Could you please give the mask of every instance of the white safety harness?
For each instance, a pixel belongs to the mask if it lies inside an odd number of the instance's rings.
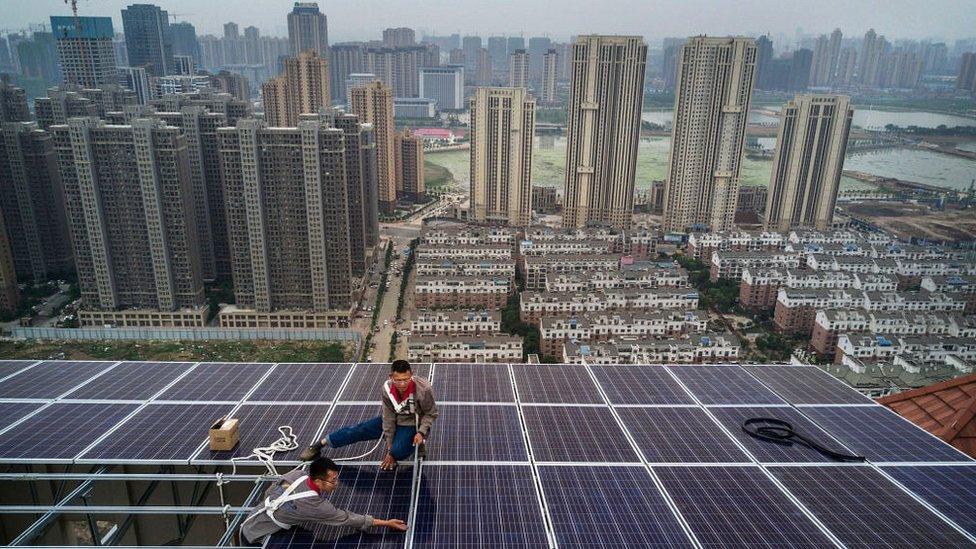
[[[398,403],[392,391],[392,380],[387,379],[384,383],[384,390],[393,407],[395,412],[399,415],[413,414],[419,426],[418,410],[416,410],[416,406],[414,393],[411,393],[408,398]]]
[[[290,426],[281,426],[279,429],[283,437],[266,447],[255,448],[252,454],[231,459],[236,473],[236,461],[255,457],[267,466],[269,474],[277,476],[273,461],[274,453],[288,451],[298,447]],[[280,496],[272,500],[270,497],[265,498],[263,513],[256,513],[247,518],[245,522],[264,513],[275,525],[284,530],[289,530],[291,525],[280,522],[275,518],[274,514],[284,503],[319,495],[311,490],[295,493],[295,489],[307,481],[309,475],[304,475],[289,485]],[[398,403],[392,392],[392,381],[387,379],[384,383],[384,389],[397,415],[414,415],[415,427],[419,430],[419,411],[417,407],[414,394]],[[383,441],[382,435],[374,447],[364,454],[348,458],[337,458],[333,461],[345,461],[361,459],[373,453]],[[221,490],[221,497],[223,502],[222,482],[218,478],[218,485]]]
[[[275,518],[274,513],[285,503],[314,496],[318,496],[317,492],[311,490],[295,493],[294,490],[307,481],[309,475],[304,475],[293,482],[285,489],[281,496],[274,499],[267,497],[264,502],[264,508],[262,512],[276,525],[283,530],[289,530],[292,525],[283,523]],[[249,519],[259,515],[262,513],[254,513]]]

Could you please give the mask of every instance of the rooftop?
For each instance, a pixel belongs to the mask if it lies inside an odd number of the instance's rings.
[[[912,422],[968,455],[976,458],[976,373],[936,384],[883,397],[879,401]]]
[[[274,535],[268,546],[312,547],[357,546],[625,547],[672,546],[786,546],[801,542],[819,545],[965,546],[976,542],[976,461],[814,367],[775,365],[654,365],[416,364],[414,374],[431,379],[441,407],[424,462],[402,464],[395,473],[377,473],[379,452],[343,464],[339,486],[331,498],[339,506],[384,517],[406,518],[408,533],[347,531],[318,526],[313,533],[297,527]],[[258,476],[265,468],[251,458],[237,462],[237,474],[230,473],[231,459],[279,437],[278,426],[290,424],[302,445],[330,430],[377,415],[380,384],[389,372],[387,364],[311,364],[0,361],[0,463],[7,463],[0,517],[6,532],[26,532],[20,543],[63,539],[34,536],[60,517],[89,515],[116,527],[107,542],[157,544],[173,540],[157,524],[134,539],[127,515],[197,516],[178,524],[196,536],[183,539],[201,547],[229,543],[222,516],[235,528],[274,477]],[[765,443],[747,436],[741,429],[744,419],[762,416],[788,420],[795,430],[834,449],[866,456],[867,462],[842,464],[806,447]],[[206,445],[208,424],[224,415],[240,419],[241,443],[231,452],[211,452]],[[24,482],[62,479],[75,482],[53,501],[32,501],[28,491],[10,490]],[[137,501],[151,478],[173,493],[179,507],[157,505],[160,498]],[[369,442],[334,451],[336,459],[369,452]],[[279,472],[296,463],[297,449],[277,456]],[[87,491],[95,481],[102,486],[116,481],[115,492]]]

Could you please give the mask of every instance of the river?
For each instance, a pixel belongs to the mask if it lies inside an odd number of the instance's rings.
[[[925,150],[913,149],[883,149],[873,151],[853,153],[845,159],[845,169],[859,171],[885,177],[889,177],[954,189],[966,189],[976,176],[976,161]]]
[[[564,185],[565,169],[566,139],[561,137],[536,137],[533,152],[533,185],[561,187]],[[670,137],[652,137],[642,139],[639,145],[636,172],[636,189],[649,188],[653,180],[661,180],[666,179]],[[452,173],[455,180],[465,186],[469,180],[469,151],[463,150],[440,152],[426,155],[426,161],[444,167]],[[770,177],[772,162],[768,160],[754,160],[747,157],[743,162],[741,176],[743,185],[768,185]],[[873,186],[851,178],[843,177],[841,184],[841,189],[869,189]]]
[[[855,107],[853,126],[871,130],[883,129],[888,123],[901,127],[915,126],[927,128],[933,128],[943,125],[950,127],[959,126],[976,126],[976,118],[971,118],[955,115],[921,111],[897,111],[859,108]],[[661,110],[645,111],[642,115],[643,120],[663,126],[669,126],[673,118],[673,109],[662,109]],[[778,124],[778,118],[752,109],[747,120],[751,123],[766,124]],[[779,107],[769,107],[775,111]]]

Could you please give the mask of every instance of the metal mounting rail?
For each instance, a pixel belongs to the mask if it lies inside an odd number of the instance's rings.
[[[79,496],[86,493],[91,488],[93,481],[89,480],[82,483],[54,505],[46,506],[24,506],[36,508],[29,514],[39,514],[43,515],[9,543],[13,546],[20,545],[25,545],[32,541],[43,533],[51,522],[56,518],[66,503]],[[107,470],[107,466],[101,466],[95,473]],[[5,511],[0,510],[0,515]]]
[[[91,480],[96,481],[108,481],[112,480],[129,481],[151,481],[155,480],[166,481],[217,481],[217,474],[193,473],[129,473],[25,473],[0,473],[0,481],[33,481],[56,480],[81,481]],[[224,481],[253,482],[278,480],[280,476],[240,474],[236,475],[226,474],[222,477]]]
[[[0,514],[39,514],[51,512],[58,514],[187,514],[210,515],[223,515],[225,508],[218,506],[132,506],[110,505],[52,505],[48,506],[40,505],[2,505],[0,509]],[[243,513],[249,511],[249,507],[232,507],[227,508],[228,513]]]

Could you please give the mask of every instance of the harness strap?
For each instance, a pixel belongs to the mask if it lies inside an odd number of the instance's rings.
[[[291,525],[280,522],[275,518],[274,513],[284,504],[288,502],[315,496],[318,494],[311,490],[297,493],[293,493],[295,489],[305,482],[308,478],[307,474],[297,479],[286,488],[282,495],[273,500],[269,497],[265,499],[265,508],[264,512],[273,523],[283,530],[289,530]]]
[[[397,401],[392,392],[392,384],[391,380],[386,380],[384,383],[384,391],[387,397],[390,401],[396,414],[403,414],[410,411],[413,406],[414,398],[413,393],[401,402]]]

